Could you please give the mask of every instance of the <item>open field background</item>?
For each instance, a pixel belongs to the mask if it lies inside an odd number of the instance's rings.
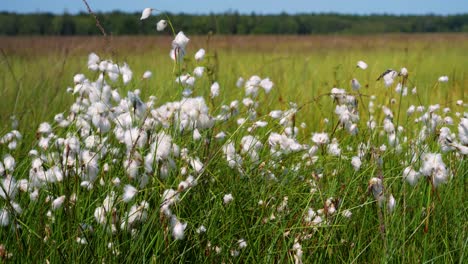
[[[423,152],[439,153],[438,131],[418,142],[423,123],[414,123],[414,116],[406,116],[408,105],[440,104],[441,108],[450,107],[454,122],[451,132],[456,133],[460,117],[466,111],[468,79],[468,34],[399,35],[366,36],[253,36],[226,37],[188,36],[187,59],[200,48],[207,49],[207,57],[200,63],[212,69],[214,78],[220,85],[220,97],[209,100],[211,82],[206,75],[196,81],[194,95],[204,95],[212,113],[218,113],[220,105],[243,99],[244,90],[235,86],[239,77],[246,79],[255,74],[275,82],[271,93],[258,95],[257,120],[268,120],[268,126],[251,132],[236,124],[237,116],[202,132],[202,137],[208,139],[222,130],[228,134],[226,141],[195,141],[191,132],[179,133],[178,128],[158,129],[172,135],[175,143],[190,150],[190,155],[200,158],[205,166],[200,174],[181,158],[176,159],[176,168],[163,180],[159,162],[150,176],[149,184],[140,189],[136,180],[130,179],[123,164],[130,151],[109,132],[109,147],[115,148],[116,155],[106,154],[99,162],[99,171],[94,189],[90,191],[80,185],[81,171],[64,178],[63,182],[48,183],[34,203],[25,191],[16,196],[24,211],[15,220],[20,228],[1,227],[0,240],[15,262],[118,262],[273,263],[300,262],[299,251],[304,263],[466,263],[468,205],[466,199],[468,168],[467,158],[453,151],[442,155],[452,177],[434,190],[431,177],[423,177],[413,187],[404,181],[402,173],[406,166],[421,166]],[[37,127],[44,121],[51,122],[58,137],[67,137],[81,133],[73,126],[62,130],[53,122],[54,114],[67,111],[77,97],[66,92],[67,87],[73,87],[73,75],[83,73],[93,81],[98,74],[87,69],[88,53],[95,52],[103,59],[128,63],[133,72],[133,81],[126,87],[120,81],[113,85],[124,98],[129,90],[140,89],[143,102],[151,95],[157,96],[156,105],[181,99],[181,88],[175,85],[174,65],[169,56],[172,38],[166,37],[0,37],[0,136],[10,131],[10,115],[17,115],[23,139],[17,150],[10,151],[0,144],[0,159],[8,152],[16,159],[15,179],[28,179],[33,157],[27,153],[32,148],[39,149]],[[297,102],[300,107],[292,126],[305,122],[308,126],[295,135],[300,144],[311,144],[311,132],[324,132],[339,139],[342,155],[330,155],[323,144],[315,155],[316,161],[306,166],[303,155],[309,151],[281,153],[277,159],[267,137],[273,132],[283,133],[286,128],[268,116],[270,110],[290,108],[289,102]],[[361,84],[362,99],[367,107],[372,94],[377,96],[375,102],[377,129],[371,133],[366,129],[367,113],[360,100],[359,135],[353,136],[338,128],[333,100],[328,96],[318,97],[337,87],[352,91],[350,81],[356,77]],[[122,229],[113,234],[107,226],[98,224],[95,211],[114,190],[118,196],[113,213],[123,218],[134,202],[147,201],[150,207],[147,217],[134,233]],[[175,217],[188,225],[180,240],[172,233],[170,220],[159,211],[163,193],[171,188],[176,189],[186,175],[181,172],[183,166],[198,179],[198,185],[180,193],[180,200],[171,207]],[[243,148],[241,138],[251,134],[257,136],[264,146],[258,150],[260,162],[250,157],[251,149],[241,153],[245,174],[228,166],[222,148],[228,139],[234,141],[238,154]],[[407,67],[409,96],[402,98],[376,78],[385,70],[391,68],[398,71],[403,67]],[[391,146],[383,129],[382,103],[387,105],[396,116],[392,121],[404,128],[400,135],[402,153]],[[392,193],[397,202],[393,212],[386,203],[380,208],[370,191],[369,179],[379,176],[385,184],[385,195]],[[370,145],[359,171],[351,166],[351,157],[355,156],[361,143]],[[128,204],[120,199],[125,184],[133,184],[139,188],[135,198]],[[317,224],[305,220],[312,208],[318,213],[321,209],[324,221]],[[63,195],[67,197],[62,208],[51,210],[51,200]],[[64,150],[51,144],[45,155],[60,157]],[[185,62],[180,70],[192,72],[195,65],[192,59]],[[359,59],[370,64],[365,71],[355,67]],[[88,164],[76,162],[69,169],[78,171]],[[153,77],[147,81],[140,78],[146,70],[152,71]],[[229,205],[222,198],[229,193],[235,198]],[[136,150],[143,156],[148,152],[149,145]],[[447,83],[437,82],[442,75],[450,77]],[[249,116],[241,104],[239,117]],[[121,177],[120,186],[113,185],[113,177]],[[49,169],[54,163],[44,162],[43,169]],[[0,199],[1,207],[7,208],[9,202]],[[206,233],[196,231],[203,225],[207,227]],[[353,213],[351,217],[343,216],[345,209]],[[413,87],[417,87],[417,95],[410,95]],[[465,106],[456,104],[457,100],[464,100]],[[108,171],[103,170],[104,163],[110,165]],[[72,193],[79,198],[71,202]],[[242,240],[246,240],[246,247],[240,246]],[[387,150],[378,151],[386,143]],[[337,212],[327,212],[332,206]],[[92,132],[100,139],[100,132]],[[112,214],[107,220],[115,220]]]
[[[428,102],[428,98],[440,98],[439,103],[448,105],[465,97],[468,84],[468,34],[431,34],[411,35],[392,34],[369,36],[193,36],[188,48],[188,54],[192,55],[201,47],[216,55],[215,66],[219,82],[226,96],[239,95],[239,90],[233,88],[239,77],[247,78],[255,74],[272,79],[277,87],[269,97],[273,104],[286,104],[290,101],[304,103],[334,87],[350,88],[349,79],[357,78],[364,87],[363,93],[369,95],[388,91],[375,79],[387,68],[397,69],[408,67],[412,81],[409,88],[417,87],[422,102]],[[0,37],[0,47],[3,51],[0,67],[0,90],[4,99],[0,112],[2,124],[6,124],[9,114],[16,113],[24,125],[31,129],[37,127],[39,120],[50,118],[73,100],[71,96],[65,93],[66,87],[73,86],[73,74],[90,72],[86,69],[87,54],[94,51],[102,58],[111,58],[115,62],[128,62],[137,78],[146,70],[153,71],[154,77],[146,82],[136,81],[131,88],[141,88],[143,96],[155,95],[163,101],[179,94],[172,89],[174,77],[168,54],[171,41],[170,37],[74,37]],[[438,77],[443,75],[449,76],[451,82],[440,87],[434,87]],[[319,118],[312,107],[304,109],[303,119]],[[371,66],[365,71],[357,71],[355,65],[358,60],[365,60]],[[208,88],[200,94],[209,94]]]

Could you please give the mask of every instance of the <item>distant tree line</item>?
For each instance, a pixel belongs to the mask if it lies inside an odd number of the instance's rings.
[[[414,16],[374,15],[363,16],[359,15],[323,14],[299,14],[291,15],[284,13],[276,15],[260,15],[253,13],[246,15],[235,12],[228,12],[221,14],[198,15],[182,14],[168,14],[177,32],[181,30],[189,34],[206,34],[210,32],[218,34],[353,34],[433,32],[468,32],[468,14],[445,16],[432,15]],[[0,12],[0,35],[96,35],[100,33],[92,16],[87,13],[54,15],[50,13],[19,14],[4,12]],[[160,19],[167,19],[162,15],[157,15],[147,20],[139,21],[141,13],[127,13],[116,11],[107,13],[97,13],[98,18],[107,32],[114,35],[145,35],[156,34],[155,24]],[[166,34],[169,34],[169,29],[166,29]]]

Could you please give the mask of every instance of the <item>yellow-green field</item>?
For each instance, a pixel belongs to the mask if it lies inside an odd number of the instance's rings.
[[[465,263],[468,243],[468,204],[466,198],[468,171],[468,34],[399,35],[364,36],[189,36],[185,59],[178,64],[169,58],[173,37],[30,37],[0,38],[0,262],[73,263],[77,262],[138,263]],[[395,70],[388,88],[378,77],[389,68]],[[194,85],[176,83],[177,77],[184,74],[196,76]],[[125,62],[134,74],[128,84],[124,85]],[[201,47],[207,51],[205,57],[197,62],[193,56]],[[205,66],[202,77],[193,73],[196,66]],[[360,89],[353,89],[351,82],[355,77],[360,83]],[[369,65],[365,70],[355,66],[361,60]],[[184,88],[191,89],[193,95],[183,98]],[[184,42],[179,39],[174,45],[183,51]],[[151,78],[142,78],[146,70],[153,72]],[[241,76],[246,82],[238,87],[236,83]],[[92,69],[106,64],[105,70]],[[100,57],[89,56],[92,51]]]
[[[277,87],[269,98],[274,104],[283,105],[291,101],[301,104],[334,87],[350,88],[349,80],[356,78],[367,87],[362,90],[363,94],[374,94],[386,92],[381,83],[375,81],[384,70],[391,68],[398,70],[403,67],[408,68],[412,81],[410,88],[417,87],[421,98],[426,103],[430,97],[442,99],[437,103],[446,104],[465,97],[468,84],[468,34],[430,34],[426,35],[333,36],[219,36],[210,38],[205,36],[194,36],[188,46],[188,52],[193,54],[202,46],[218,58],[212,62],[216,67],[217,79],[229,99],[240,91],[233,89],[239,77],[247,78],[255,74],[265,77],[270,77]],[[116,62],[126,62],[131,66],[137,80],[131,87],[141,88],[143,96],[154,95],[163,100],[174,97],[178,94],[173,88],[174,73],[172,65],[168,55],[171,41],[169,37],[112,37],[108,39],[101,37],[18,37],[14,38],[2,37],[0,41],[0,46],[3,50],[0,76],[2,97],[5,99],[0,110],[3,124],[10,113],[15,112],[25,125],[32,124],[37,125],[33,120],[42,120],[63,109],[63,105],[71,102],[72,98],[65,92],[66,88],[73,85],[73,75],[80,72],[87,73],[86,65],[87,55],[91,52],[95,52],[103,58],[111,58]],[[446,85],[434,88],[438,76],[448,75],[451,81]],[[365,60],[369,65],[369,69],[364,72],[356,70],[355,64],[359,60]],[[145,70],[154,72],[154,78],[144,82],[138,80]],[[208,88],[200,93],[209,93]]]

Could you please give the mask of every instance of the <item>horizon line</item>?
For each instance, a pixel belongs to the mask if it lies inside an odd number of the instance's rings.
[[[291,12],[283,11],[272,13],[264,13],[252,11],[253,12],[241,12],[237,10],[227,9],[229,10],[218,12],[210,12],[206,13],[192,12],[180,12],[158,11],[159,14],[190,15],[195,16],[221,15],[228,14],[236,14],[246,16],[250,16],[254,14],[260,16],[268,16],[287,15],[291,16],[302,15],[330,15],[353,16],[358,16],[362,17],[371,16],[438,16],[442,17],[453,16],[461,16],[468,15],[468,12],[452,13],[447,14],[427,12],[429,13],[397,13],[387,12],[377,13],[379,12],[371,13],[356,13],[334,12],[330,11],[316,12]],[[61,15],[68,14],[70,15],[89,14],[88,10],[83,10],[71,12],[65,9],[61,12],[39,10],[32,12],[22,12],[6,10],[0,10],[0,13],[3,13],[19,15],[25,15],[44,14]],[[127,14],[140,14],[142,11],[125,11],[118,9],[107,11],[100,11],[93,10],[94,13],[101,14],[115,13],[117,12]]]

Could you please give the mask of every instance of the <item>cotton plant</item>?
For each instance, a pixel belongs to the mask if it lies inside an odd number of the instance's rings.
[[[186,53],[186,47],[188,43],[190,40],[181,30],[175,37],[172,43],[172,49],[169,54],[171,59],[175,61],[181,63]]]

